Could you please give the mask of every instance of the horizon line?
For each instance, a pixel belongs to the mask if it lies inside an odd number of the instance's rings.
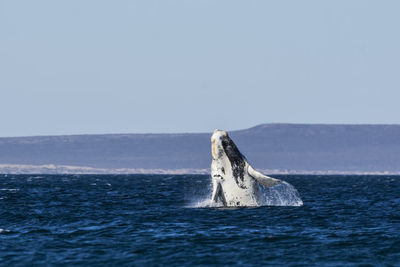
[[[188,132],[190,131],[182,132],[124,132],[114,133],[110,132],[102,133],[88,133],[56,134],[47,134],[27,135],[5,136],[0,136],[0,139],[9,138],[24,138],[47,137],[54,137],[77,136],[90,136],[113,135],[169,135],[192,134],[207,134],[212,133],[213,130],[205,132]],[[400,126],[400,123],[300,123],[278,122],[271,122],[269,123],[263,123],[252,126],[247,128],[243,128],[234,130],[227,130],[227,132],[235,132],[248,130],[260,127],[267,125],[292,125],[315,126],[319,126],[317,125],[324,126]]]

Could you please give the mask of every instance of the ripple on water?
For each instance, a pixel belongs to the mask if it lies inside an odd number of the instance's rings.
[[[399,208],[400,177],[393,177],[333,176],[283,176],[279,178],[288,182],[296,188],[307,205],[296,207],[279,205],[294,203],[294,197],[287,196],[288,188],[280,188],[278,193],[269,191],[271,206],[231,208],[217,208],[210,205],[210,178],[206,175],[167,176],[163,175],[116,175],[44,176],[39,179],[32,179],[27,183],[29,176],[0,177],[0,205],[0,265],[111,265],[167,266],[190,265],[231,265],[322,266],[326,265],[341,266],[350,264],[357,265],[399,265],[399,252],[400,213]]]

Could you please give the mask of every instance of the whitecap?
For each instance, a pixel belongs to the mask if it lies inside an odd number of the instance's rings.
[[[19,191],[19,189],[14,189],[10,188],[12,189],[6,188],[1,188],[0,191],[4,191],[15,192]]]

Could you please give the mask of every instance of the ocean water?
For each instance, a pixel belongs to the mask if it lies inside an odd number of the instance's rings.
[[[275,176],[288,182],[296,188],[303,202],[302,206],[267,206],[248,208],[206,208],[198,205],[210,195],[210,177],[206,175],[45,175],[38,176],[25,175],[0,175],[0,266],[24,265],[141,266],[243,265],[248,266],[376,266],[400,266],[400,176]]]

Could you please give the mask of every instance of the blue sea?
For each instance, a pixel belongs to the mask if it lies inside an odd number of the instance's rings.
[[[256,266],[400,266],[400,176],[303,176],[293,175],[276,177],[286,181],[296,188],[303,202],[303,206],[267,206],[248,208],[215,208],[198,206],[210,193],[210,176],[203,175],[0,175],[0,266],[66,265],[97,266],[194,266],[198,265],[229,266],[233,265]]]

